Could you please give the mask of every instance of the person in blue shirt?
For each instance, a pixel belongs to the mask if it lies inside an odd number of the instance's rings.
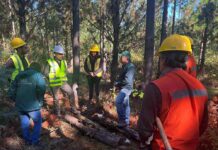
[[[133,88],[134,79],[135,75],[135,67],[133,63],[131,61],[131,55],[129,51],[125,50],[120,54],[120,61],[122,64],[122,68],[117,81],[115,82],[115,86],[119,91],[119,93],[116,98],[116,106],[118,117],[118,127],[122,128],[124,127],[128,127],[129,125],[130,112],[129,97],[131,95]]]

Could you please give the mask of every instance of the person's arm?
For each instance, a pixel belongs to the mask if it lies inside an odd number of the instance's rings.
[[[158,88],[152,83],[151,83],[147,85],[144,92],[144,96],[143,100],[142,107],[139,117],[138,123],[137,125],[141,143],[145,145],[146,147],[146,144],[145,143],[149,141],[153,134],[154,128],[156,122],[155,121],[156,116],[159,114],[161,106],[161,94]]]
[[[41,106],[43,105],[44,93],[45,95],[46,87],[46,83],[42,75],[43,74],[38,73],[37,75],[36,86],[36,94],[38,99],[39,99]]]

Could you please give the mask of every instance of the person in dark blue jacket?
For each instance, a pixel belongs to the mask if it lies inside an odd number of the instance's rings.
[[[129,96],[131,95],[133,88],[134,79],[135,75],[135,67],[133,63],[131,63],[131,56],[129,51],[125,50],[120,55],[120,61],[122,64],[122,69],[119,75],[119,77],[117,81],[115,82],[115,86],[118,90],[119,88],[119,93],[116,98],[116,106],[118,117],[118,127],[128,127],[129,125],[130,111],[129,100]]]
[[[13,100],[15,101],[15,106],[19,114],[21,125],[23,137],[27,144],[30,144],[37,145],[39,142],[40,133],[41,129],[42,119],[40,110],[43,104],[43,101],[46,88],[46,84],[42,74],[40,72],[40,65],[37,63],[32,63],[29,68],[24,71],[20,72],[13,82],[11,84],[9,91],[9,97]],[[34,123],[34,127],[32,133],[30,133],[30,119],[32,119]]]

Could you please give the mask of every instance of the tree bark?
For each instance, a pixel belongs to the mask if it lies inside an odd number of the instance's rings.
[[[204,31],[201,44],[200,54],[199,59],[199,64],[198,62],[199,66],[199,70],[202,71],[204,67],[205,61],[205,57],[207,44],[208,36],[208,23],[207,23],[205,28]]]
[[[65,120],[71,124],[76,127],[82,132],[87,135],[105,144],[115,147],[122,143],[122,141],[126,141],[123,138],[115,134],[108,132],[108,131],[101,128],[97,128],[97,126],[92,127],[87,125],[85,125],[78,119],[70,115],[65,115]]]
[[[105,47],[104,43],[105,35],[104,36],[105,28],[104,26],[105,22],[105,2],[106,1],[102,0],[100,2],[100,19],[101,17],[100,22],[101,24],[99,25],[101,26],[100,29],[100,48],[102,53],[104,53],[104,45]]]
[[[167,18],[168,14],[168,0],[164,0],[163,10],[162,21],[161,35],[160,44],[160,46],[163,41],[167,36],[167,24],[168,16]],[[158,67],[157,71],[156,78],[159,78],[160,74],[160,60],[158,60]]]
[[[18,8],[19,8],[18,11],[19,22],[20,30],[20,36],[25,39],[26,37],[27,32],[26,27],[26,0],[17,0]]]
[[[51,56],[50,55],[49,50],[50,52],[49,44],[49,40],[48,36],[49,38],[48,34],[48,30],[47,25],[48,25],[47,20],[47,15],[48,14],[44,15],[44,19],[45,29],[45,41],[47,52],[47,57]]]
[[[69,59],[68,46],[68,34],[66,30],[65,35],[65,42],[64,40],[65,44],[65,51],[66,57],[67,63]]]
[[[162,21],[161,37],[160,44],[161,44],[163,40],[167,37],[167,23],[168,9],[168,0],[164,0],[163,12]]]
[[[14,17],[13,8],[12,7],[11,0],[8,0],[9,7],[10,11],[9,15],[11,20],[11,27],[12,31],[11,29],[12,33],[12,37],[14,37],[16,34],[15,26]]]
[[[80,67],[80,24],[79,7],[80,7],[79,4],[79,0],[72,0],[72,11],[73,15],[72,36],[72,40],[73,56],[73,65],[75,77],[75,82],[76,80],[78,84],[79,79]]]
[[[152,77],[152,68],[153,64],[154,46],[154,29],[155,23],[154,25],[155,13],[155,0],[148,0],[147,3],[147,10],[146,15],[147,13],[146,20],[146,30],[145,43],[144,60],[144,69],[145,85],[147,85],[150,81]]]
[[[94,114],[96,115],[92,116],[92,119],[97,122],[101,125],[106,128],[110,131],[115,132],[119,132],[121,133],[128,138],[138,141],[140,140],[139,137],[138,133],[134,130],[130,128],[118,128],[116,123],[112,120],[108,118],[102,117],[104,116],[100,117],[102,115],[100,114]]]
[[[172,28],[172,34],[174,34],[175,30],[175,24],[176,12],[176,8],[177,2],[178,1],[174,0],[174,4],[173,15]]]
[[[113,45],[112,59],[111,68],[111,83],[113,84],[116,78],[118,65],[118,60],[119,44],[119,38],[120,22],[120,13],[119,15],[120,7],[119,9],[120,5],[120,0],[111,0],[112,6],[112,16],[113,32],[113,38],[114,36]]]

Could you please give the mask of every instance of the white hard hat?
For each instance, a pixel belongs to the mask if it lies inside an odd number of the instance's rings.
[[[63,47],[59,45],[56,45],[54,48],[53,52],[55,53],[64,54],[65,53]]]

